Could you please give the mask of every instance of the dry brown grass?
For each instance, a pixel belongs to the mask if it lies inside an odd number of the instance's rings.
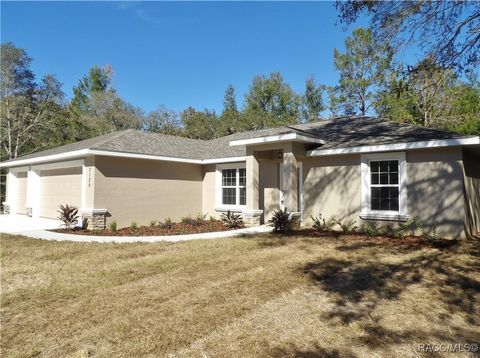
[[[480,251],[478,242],[463,242],[449,249],[422,248],[404,248],[347,238],[276,238],[234,239],[146,244],[105,244],[53,242],[1,235],[2,275],[2,357],[152,357],[172,355],[176,357],[394,357],[424,356],[418,349],[420,343],[468,343],[480,341],[479,311],[480,297]],[[469,353],[455,353],[455,357],[469,356]]]

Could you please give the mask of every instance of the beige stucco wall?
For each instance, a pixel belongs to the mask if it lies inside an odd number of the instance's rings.
[[[271,160],[260,160],[259,177],[260,184],[259,199],[260,209],[265,211],[263,219],[266,223],[270,219],[274,211],[280,209],[280,202],[279,179],[278,168],[279,164],[275,161]]]
[[[463,150],[464,176],[465,198],[465,204],[466,220],[465,224],[467,233],[470,236],[477,235],[475,236],[480,236],[480,150],[477,149],[477,151]]]
[[[407,151],[407,204],[409,216],[418,218],[428,226],[438,223],[437,233],[455,238],[465,237],[464,225],[465,219],[464,204],[462,149],[458,148],[444,148]]]
[[[359,220],[358,216],[361,210],[361,182],[360,155],[337,155],[324,157],[306,158],[303,161],[303,175],[304,179],[303,192],[304,224],[307,226],[312,224],[311,216],[318,216],[321,212],[323,217],[330,217],[335,215],[338,219],[348,221]]]
[[[215,199],[216,191],[215,187],[216,183],[216,165],[214,164],[203,166],[203,178],[202,185],[203,183],[202,192],[202,213],[219,218],[221,213],[216,212],[215,208],[216,204],[216,197]]]
[[[100,157],[95,157],[95,185],[94,204],[96,209],[106,208],[111,216],[107,217],[107,225],[114,219],[119,227],[129,226],[133,220],[141,225],[147,224],[152,220],[163,220],[168,217],[177,221],[188,215],[197,215],[202,212],[202,169],[200,165],[192,164],[132,159]]]
[[[407,202],[408,212],[411,217],[419,218],[428,228],[437,223],[437,230],[440,234],[451,237],[459,238],[464,236],[463,169],[461,148],[442,148],[422,150],[407,151]],[[334,215],[341,220],[350,221],[356,220],[358,227],[364,222],[359,218],[361,211],[361,156],[357,154],[309,158],[304,159],[304,219],[307,226],[312,224],[310,216],[322,213],[325,218]]]

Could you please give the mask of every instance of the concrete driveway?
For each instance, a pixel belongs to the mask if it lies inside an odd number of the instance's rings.
[[[45,230],[59,228],[61,224],[61,221],[53,219],[41,218],[32,218],[25,215],[5,215],[1,214],[0,217],[0,233],[18,233],[30,231]]]

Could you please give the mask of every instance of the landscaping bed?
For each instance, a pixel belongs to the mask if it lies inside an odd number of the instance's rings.
[[[283,235],[290,236],[319,238],[326,237],[330,238],[334,237],[347,239],[351,241],[357,241],[373,243],[397,247],[420,247],[443,248],[451,247],[458,244],[458,240],[439,238],[434,241],[430,241],[421,236],[407,235],[401,238],[394,238],[386,235],[370,236],[360,232],[352,233],[344,233],[337,231],[321,232],[311,228],[307,228],[305,229],[297,229]]]
[[[160,236],[179,235],[203,233],[225,231],[232,230],[219,220],[205,220],[201,222],[185,223],[181,222],[179,223],[163,224],[146,226],[135,226],[127,227],[114,230],[109,229],[95,230],[90,230],[78,228],[66,229],[58,229],[50,230],[55,232],[82,235],[107,236]]]

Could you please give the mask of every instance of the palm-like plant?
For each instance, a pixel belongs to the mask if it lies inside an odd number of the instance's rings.
[[[70,206],[67,204],[64,205],[59,205],[60,210],[56,210],[59,214],[58,219],[62,221],[64,226],[68,229],[75,225],[78,221],[79,216],[78,214],[78,210],[76,207]]]

